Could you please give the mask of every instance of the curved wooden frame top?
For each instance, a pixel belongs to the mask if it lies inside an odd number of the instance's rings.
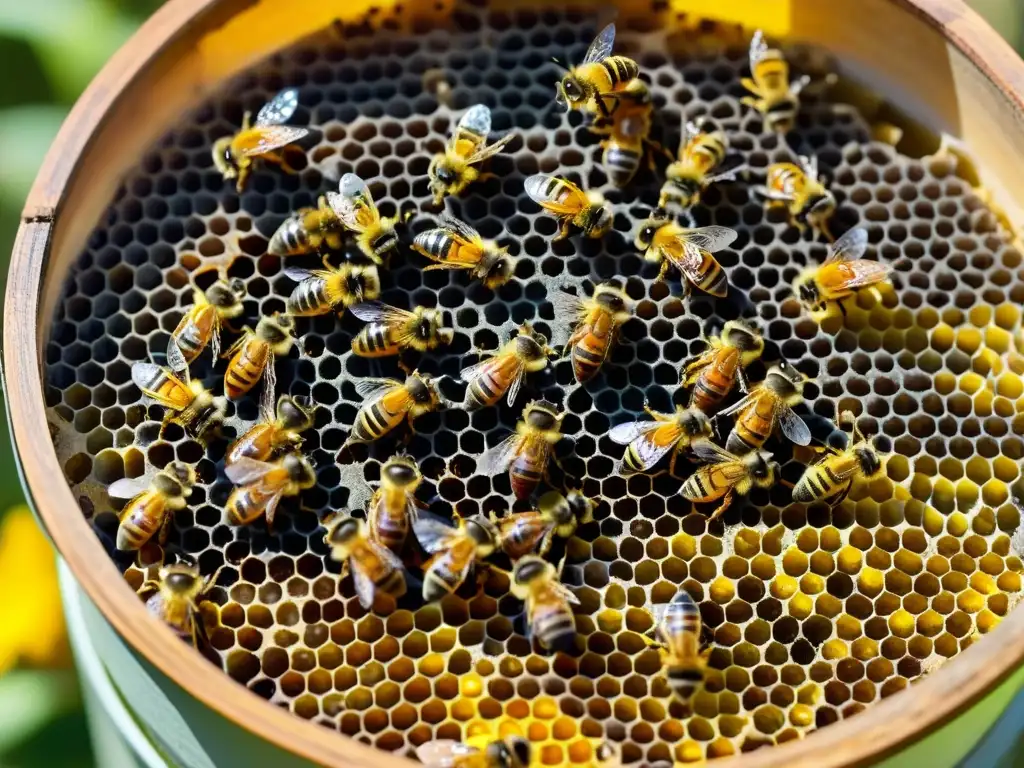
[[[125,641],[192,696],[255,734],[319,764],[351,768],[414,765],[404,758],[386,755],[280,710],[223,675],[211,675],[208,662],[147,614],[82,517],[49,441],[41,372],[46,336],[64,275],[113,193],[119,178],[182,110],[194,103],[196,95],[270,52],[330,23],[338,14],[337,4],[311,0],[169,0],[109,62],[74,107],[47,156],[26,203],[11,262],[4,312],[3,361],[9,418],[24,478],[45,526],[82,587]],[[848,54],[901,81],[910,99],[923,80],[940,91],[925,94],[923,109],[942,129],[966,138],[986,170],[997,172],[993,185],[1009,210],[1024,199],[1024,181],[1014,180],[1016,159],[1024,155],[1024,63],[1000,37],[959,0],[762,0],[760,7],[785,5],[790,34],[830,46],[844,62]],[[876,704],[854,718],[810,735],[807,739],[719,762],[722,768],[784,765],[789,768],[863,765],[890,754],[944,724],[987,693],[1024,660],[1024,609],[1015,611],[985,639],[903,693]],[[913,45],[892,46],[877,37],[906,34],[913,38]],[[369,1],[354,0],[344,12],[354,17],[366,11]],[[677,0],[680,10],[713,5],[699,0]]]

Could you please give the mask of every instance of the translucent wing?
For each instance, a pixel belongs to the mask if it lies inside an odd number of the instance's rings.
[[[665,445],[659,445],[650,440],[641,438],[633,444],[633,446],[640,461],[641,465],[646,471],[657,465],[660,460],[671,451],[675,444],[673,441]],[[632,474],[632,471],[623,464],[620,464],[618,471],[622,474]]]
[[[818,160],[816,155],[808,156],[801,155],[799,158],[799,163],[805,174],[812,180],[817,180],[819,175],[818,166]]]
[[[359,560],[355,558],[350,558],[349,562],[351,563],[350,570],[352,577],[355,590],[360,603],[365,609],[369,609],[373,606],[375,590],[375,585],[373,581],[365,572]]]
[[[513,434],[504,440],[486,451],[477,459],[477,473],[492,476],[506,470],[516,455],[520,444],[520,438],[518,434]]]
[[[719,464],[737,461],[737,457],[709,440],[699,440],[691,443],[690,447],[695,456],[702,461],[711,464]]]
[[[744,409],[753,404],[760,395],[760,387],[755,387],[754,390],[739,401],[725,410],[721,411],[720,415],[725,416],[729,416],[739,412]]]
[[[840,279],[829,282],[829,289],[834,290],[856,289],[877,284],[886,279],[892,270],[891,266],[868,260],[857,260],[855,261],[845,262],[833,269],[841,269],[843,273]]]
[[[188,372],[187,365],[184,371],[184,382],[169,371],[151,363],[144,363],[140,362],[133,364],[131,371],[132,380],[142,393],[162,405],[169,407],[176,408],[180,406],[148,387],[158,377],[165,377],[184,389],[187,385],[188,379]]]
[[[811,80],[810,76],[804,75],[790,84],[790,91],[793,96],[798,96],[806,86],[810,84]]]
[[[414,313],[376,301],[371,301],[353,305],[349,310],[358,318],[367,322],[380,322],[388,324],[404,324],[414,317]]]
[[[582,63],[587,64],[597,62],[610,56],[613,49],[616,31],[615,23],[612,23],[605,27],[599,34],[591,44],[586,54]]]
[[[365,231],[368,221],[375,221],[380,217],[368,187],[360,177],[351,173],[346,173],[339,182],[339,193],[328,192],[326,196],[329,204],[339,218],[346,227],[357,232]]]
[[[580,605],[581,601],[577,597],[567,586],[558,582],[552,582],[552,588],[558,595],[568,603],[574,605]]]
[[[805,446],[810,444],[812,435],[806,423],[788,406],[784,404],[780,404],[778,410],[779,425],[782,432],[790,441],[797,445]]]
[[[577,213],[586,203],[586,198],[582,191],[573,183],[565,179],[540,174],[536,174],[527,178],[524,183],[524,190],[530,198],[546,209],[556,213]],[[568,194],[562,200],[552,196],[557,192],[561,195],[560,188],[563,184],[568,190]]]
[[[480,241],[480,235],[474,228],[458,219],[447,215],[443,215],[440,220],[441,228],[456,239],[464,243],[469,244],[475,243]]]
[[[388,548],[372,542],[371,543],[376,553],[391,569],[398,571],[404,571],[405,567],[403,561]]]
[[[316,272],[310,270],[293,267],[286,267],[283,271],[284,275],[295,282],[301,282],[305,280],[316,276]]]
[[[584,300],[577,296],[561,291],[550,294],[548,299],[551,303],[555,314],[556,319],[572,321],[585,311],[585,307]]]
[[[249,485],[259,480],[277,467],[272,463],[260,461],[247,457],[243,457],[238,459],[225,469],[225,473],[229,480],[236,485]]]
[[[491,144],[482,146],[469,157],[466,162],[471,165],[479,163],[498,153],[514,138],[515,134],[511,133],[501,138]]]
[[[480,753],[479,750],[457,741],[440,739],[425,743],[416,748],[416,757],[427,768],[454,768],[464,758]]]
[[[867,249],[868,243],[868,234],[866,229],[862,227],[857,227],[848,231],[831,246],[830,251],[825,263],[840,261],[849,261],[859,259],[863,256]]]
[[[496,359],[492,357],[472,365],[460,371],[460,379],[466,383],[471,383],[485,374]]]
[[[482,104],[478,104],[469,108],[462,116],[458,122],[456,129],[456,133],[461,129],[465,129],[472,133],[486,137],[491,131],[492,122],[490,109],[486,106]]]
[[[612,441],[620,445],[627,445],[643,435],[656,430],[661,424],[656,421],[637,421],[617,425],[609,431],[608,435]]]
[[[682,252],[678,258],[671,259],[687,279],[694,283],[699,283],[703,276],[701,270],[703,259],[700,249],[693,244],[684,240],[680,240],[682,247]]]
[[[402,386],[402,382],[394,379],[363,379],[358,381],[354,385],[357,393],[367,401],[376,400],[394,388]]]
[[[220,359],[220,324],[218,323],[213,329],[210,341],[210,346],[213,360],[215,361]]]
[[[752,72],[757,65],[768,51],[768,47],[764,39],[763,33],[760,29],[755,32],[750,44],[749,55],[749,59],[750,67]]]
[[[702,132],[696,121],[687,121],[683,127],[683,132],[680,145],[680,155],[683,149],[695,138]]]
[[[179,372],[188,370],[188,364],[176,340],[173,338],[169,341],[166,354],[168,366],[172,371]],[[217,360],[217,350],[214,350],[214,359]]]
[[[298,106],[298,90],[294,88],[286,88],[281,91],[262,107],[257,115],[254,125],[260,127],[278,125],[286,122],[292,117]]]
[[[732,244],[738,236],[738,232],[730,228],[721,226],[709,226],[687,230],[679,236],[679,240],[693,245],[703,250],[713,253],[723,249]]]
[[[727,181],[734,181],[740,172],[746,170],[747,165],[739,164],[715,174],[709,175],[704,178],[703,184],[706,186]]]
[[[509,406],[512,406],[518,394],[524,377],[525,371],[524,367],[520,363],[517,367],[512,375],[511,382],[509,386],[506,399]]]
[[[149,478],[144,476],[136,478],[124,478],[116,481],[108,487],[108,495],[115,498],[124,499],[130,499],[148,490],[151,482]]]
[[[415,536],[425,551],[432,554],[439,551],[447,546],[450,540],[457,531],[448,525],[425,515],[421,515],[411,521]]]
[[[768,200],[779,202],[790,202],[794,200],[794,196],[765,186],[756,186],[752,188],[754,193]]]
[[[250,156],[264,154],[297,141],[308,134],[308,130],[304,128],[288,126],[272,125],[258,128],[258,138],[250,145],[242,148],[241,153],[246,156]]]
[[[259,404],[260,412],[274,412],[276,398],[275,394],[276,390],[276,370],[274,362],[274,356],[272,353],[268,358],[264,369],[263,384]]]

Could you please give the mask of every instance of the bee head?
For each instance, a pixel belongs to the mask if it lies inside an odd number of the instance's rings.
[[[285,429],[297,432],[305,431],[313,425],[312,409],[306,409],[293,397],[289,395],[281,395],[277,403],[276,410],[277,419]]]
[[[569,507],[572,511],[576,520],[577,524],[582,525],[592,522],[594,518],[595,503],[589,498],[585,496],[579,491],[573,491],[569,492],[566,496],[566,500]]]
[[[513,568],[512,575],[512,584],[517,587],[524,587],[536,580],[547,578],[554,573],[554,566],[537,556],[529,555],[519,559]]]
[[[316,482],[316,475],[314,470],[307,457],[300,453],[296,452],[287,455],[283,458],[282,463],[283,468],[287,471],[290,481],[304,488],[312,487]]]
[[[576,78],[572,72],[570,72],[563,76],[558,86],[558,94],[561,98],[561,103],[565,103],[570,108],[578,104],[586,98],[586,90],[581,82]]]
[[[454,163],[448,158],[447,154],[442,154],[435,157],[428,170],[428,175],[433,183],[433,186],[448,190],[458,182],[460,174]]]
[[[596,303],[610,313],[615,314],[629,311],[631,302],[621,287],[619,283],[611,281],[598,287],[595,291],[593,299]]]
[[[292,337],[292,331],[294,327],[294,321],[291,316],[284,314],[280,314],[269,317],[264,317],[259,320],[256,331],[257,335],[265,341],[271,344],[278,344]]]
[[[513,276],[516,266],[516,260],[510,256],[502,249],[499,256],[488,266],[484,280],[484,282],[487,287],[493,288],[507,283]]]
[[[407,377],[404,385],[410,398],[415,402],[419,404],[426,404],[431,402],[435,395],[434,385],[431,379],[414,372]]]
[[[743,352],[755,351],[763,348],[764,343],[759,333],[753,329],[739,321],[727,321],[724,326],[720,337],[724,343]]]
[[[405,488],[416,485],[421,480],[421,475],[414,460],[407,456],[397,455],[388,460],[382,469],[382,477],[386,478],[387,482],[396,487]]]
[[[487,764],[499,768],[525,768],[529,766],[532,755],[532,751],[529,741],[519,736],[511,736],[502,740],[491,742],[486,749]]]
[[[560,420],[560,414],[556,406],[549,402],[541,400],[532,402],[526,406],[524,420],[528,426],[538,430],[546,431],[554,429]]]
[[[223,280],[219,280],[211,285],[205,292],[206,297],[209,302],[220,310],[230,310],[241,307],[241,301],[247,294],[244,282],[237,278],[233,278],[230,282]]]
[[[771,478],[773,473],[772,453],[761,451],[754,451],[751,455],[750,464],[749,464],[752,477],[757,480],[767,480]]]
[[[346,546],[360,535],[361,527],[360,521],[349,516],[346,516],[339,519],[329,530],[325,538],[326,543],[333,546]]]
[[[188,595],[196,592],[202,585],[202,580],[196,568],[192,566],[183,564],[177,564],[161,568],[161,580],[168,590],[177,595]]]
[[[821,220],[827,218],[835,211],[836,205],[836,201],[833,195],[829,191],[811,200],[806,212],[806,218],[809,220]]]
[[[423,340],[429,340],[437,335],[443,320],[443,316],[441,310],[417,307],[416,312],[419,316],[419,322],[416,328],[416,334]]]
[[[784,364],[773,366],[769,369],[765,377],[764,386],[783,398],[797,394],[801,392],[806,379],[802,374],[793,367]]]
[[[541,496],[538,502],[538,508],[544,516],[552,522],[557,529],[568,530],[570,535],[575,528],[576,522],[576,516],[573,508],[565,497],[557,491],[549,491]]]
[[[171,462],[165,467],[164,472],[172,478],[186,490],[190,488],[195,484],[197,479],[195,470],[192,466],[181,461],[176,460]]]
[[[226,178],[233,178],[237,176],[238,170],[237,163],[231,148],[234,136],[226,136],[216,141],[212,148],[212,158],[217,169]]]
[[[375,265],[352,267],[345,279],[345,285],[348,292],[357,297],[360,301],[371,300],[377,297],[380,292],[380,285],[378,272]]]
[[[641,250],[646,250],[651,247],[658,231],[668,222],[668,217],[664,209],[659,208],[653,210],[648,218],[642,223],[635,239],[635,246]]]
[[[700,410],[696,408],[690,408],[680,412],[680,422],[683,429],[688,435],[694,436],[709,432],[710,423],[706,415]]]
[[[476,515],[465,520],[465,532],[477,545],[478,554],[485,556],[489,555],[496,548],[499,538],[499,533],[497,527],[483,515]]]

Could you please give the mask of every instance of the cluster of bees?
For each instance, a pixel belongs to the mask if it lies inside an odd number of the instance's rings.
[[[196,298],[168,342],[166,366],[137,362],[131,377],[144,394],[167,409],[167,417],[199,437],[224,420],[226,402],[189,378],[189,366],[207,347],[228,361],[224,374],[224,396],[237,401],[263,382],[259,421],[227,448],[223,471],[235,487],[225,505],[225,521],[239,527],[265,517],[269,529],[280,501],[315,485],[315,470],[301,450],[303,432],[315,423],[312,406],[286,394],[275,399],[274,358],[288,354],[296,340],[294,318],[349,311],[368,325],[351,341],[352,354],[372,358],[429,352],[453,341],[440,310],[419,307],[406,310],[382,304],[380,271],[399,248],[402,217],[382,218],[365,182],[350,172],[312,208],[292,214],[270,239],[268,251],[282,257],[336,251],[349,234],[364,258],[317,270],[284,269],[296,284],[283,313],[261,319],[220,355],[220,332],[243,313],[244,286],[223,276]],[[545,651],[567,648],[575,641],[574,594],[560,582],[560,569],[544,558],[556,537],[567,538],[592,518],[595,502],[576,491],[541,493],[534,510],[498,518],[477,515],[451,524],[433,517],[414,495],[423,478],[414,459],[399,453],[385,463],[363,520],[344,513],[325,520],[327,544],[367,610],[382,596],[406,593],[404,552],[410,530],[425,554],[422,598],[431,602],[455,592],[492,553],[503,552],[512,560],[511,591],[524,601],[528,631]],[[626,448],[615,470],[623,476],[653,470],[669,454],[672,474],[681,455],[699,464],[682,485],[682,496],[699,504],[716,504],[709,519],[722,515],[735,497],[775,484],[778,469],[764,443],[776,432],[795,445],[810,445],[811,430],[792,408],[800,402],[806,378],[783,362],[769,367],[763,381],[751,386],[744,372],[765,350],[760,331],[744,321],[729,321],[708,343],[706,351],[684,362],[680,378],[691,391],[689,406],[612,428],[610,438]],[[670,211],[685,215],[710,185],[737,178],[725,132],[705,123],[690,122],[666,175],[658,207],[639,227],[635,244],[665,279],[672,268],[683,276],[685,288],[725,297],[729,280],[713,254],[733,243],[738,233],[723,226],[686,227]],[[634,60],[612,53],[616,28],[611,24],[595,39],[582,63],[568,70],[557,87],[557,102],[591,115],[591,128],[602,137],[602,162],[612,183],[623,186],[660,147],[650,139],[654,102]],[[864,258],[868,233],[857,227],[833,242],[829,224],[837,202],[819,178],[814,159],[772,165],[757,192],[768,206],[785,206],[794,224],[832,241],[828,259],[797,277],[793,293],[818,320],[862,288],[873,290],[888,279],[889,267]],[[557,318],[569,318],[571,333],[563,350],[579,383],[598,375],[634,305],[620,284],[609,281],[583,297],[559,291],[550,297]],[[535,498],[559,443],[564,412],[542,399],[527,403],[514,433],[478,458],[476,471],[487,476],[508,472],[513,493],[520,501]],[[116,544],[121,550],[138,550],[152,539],[165,543],[173,511],[183,508],[197,479],[193,467],[175,460],[149,480],[120,480],[109,487],[110,496],[131,499],[121,512]],[[308,130],[284,125],[298,107],[298,93],[288,88],[212,149],[215,165],[242,190],[257,160],[293,171],[284,151]],[[373,442],[430,410],[457,406],[442,399],[436,380],[413,369],[404,379],[364,379],[354,383],[362,401],[346,444]],[[462,372],[467,410],[515,403],[526,375],[543,370],[556,350],[526,323],[502,346]],[[435,263],[425,269],[462,269],[492,290],[513,278],[516,259],[465,223],[445,214],[437,226],[416,236],[411,247]],[[482,163],[508,145],[512,134],[490,143],[491,113],[481,104],[462,114],[444,150],[428,165],[429,187],[437,205],[480,179]],[[665,677],[676,696],[688,701],[703,679],[700,612],[682,589],[669,604],[657,607],[655,644],[662,651]],[[751,45],[747,104],[762,114],[767,128],[786,133],[794,124],[805,79],[791,81],[786,60],[757,33]],[[586,237],[601,238],[612,228],[613,212],[602,196],[557,176],[535,175],[524,180],[525,193],[560,222],[559,240],[576,228]],[[149,610],[195,643],[205,635],[198,605],[217,576],[203,579],[192,564],[167,565],[140,589]],[[883,461],[854,427],[846,450],[825,448],[793,489],[793,500],[840,502],[856,478],[880,474]],[[478,745],[439,740],[421,746],[419,756],[429,766],[528,766],[530,744],[521,738]],[[714,442],[718,418],[734,420],[722,448]],[[738,384],[744,396],[728,409],[720,408]]]

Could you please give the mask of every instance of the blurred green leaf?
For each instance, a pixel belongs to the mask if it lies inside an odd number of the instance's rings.
[[[28,740],[52,719],[79,706],[79,689],[74,673],[67,670],[15,670],[0,678],[0,765],[9,765],[4,756]]]
[[[0,122],[0,168],[4,169],[0,177],[0,205],[16,205],[20,207],[41,163],[67,112],[64,107],[53,105],[22,106],[4,110]]]

